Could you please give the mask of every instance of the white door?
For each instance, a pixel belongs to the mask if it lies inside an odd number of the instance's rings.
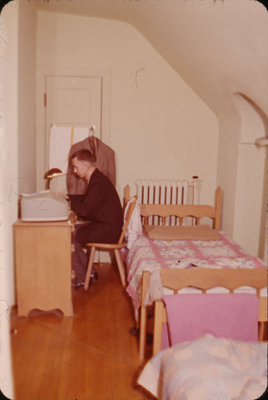
[[[45,156],[45,161],[46,169],[48,169],[50,134],[51,125],[61,126],[80,127],[90,127],[95,126],[95,130],[94,135],[101,139],[101,121],[102,77],[51,76],[46,76],[46,84],[45,105],[46,109]],[[89,130],[88,134],[93,133]]]

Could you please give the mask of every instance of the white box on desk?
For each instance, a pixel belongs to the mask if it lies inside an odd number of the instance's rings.
[[[58,196],[49,190],[48,190],[27,194],[21,194],[21,220],[24,221],[34,222],[35,221],[59,221],[68,220],[69,214],[69,208],[68,201]]]

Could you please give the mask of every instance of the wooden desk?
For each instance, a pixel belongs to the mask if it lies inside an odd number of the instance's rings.
[[[17,221],[14,225],[15,255],[16,287],[18,311],[19,316],[26,316],[31,309],[48,310],[60,309],[67,316],[73,316],[73,311],[71,293],[71,226],[68,221],[60,222],[29,222]]]

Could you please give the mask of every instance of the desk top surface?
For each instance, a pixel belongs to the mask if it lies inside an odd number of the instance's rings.
[[[41,227],[49,227],[53,226],[58,227],[71,227],[72,225],[71,221],[70,220],[60,221],[24,221],[20,219],[18,219],[14,224],[15,228],[17,226],[22,226]]]

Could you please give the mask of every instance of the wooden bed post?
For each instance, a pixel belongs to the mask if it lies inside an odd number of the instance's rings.
[[[213,226],[214,229],[218,230],[220,229],[221,221],[221,217],[222,195],[222,191],[220,187],[217,187],[216,191],[215,208],[215,218]]]
[[[162,347],[162,336],[163,322],[166,321],[166,314],[162,300],[158,300],[156,301],[155,302],[155,311],[154,326],[153,347],[153,355],[154,355],[160,351],[161,351]]]
[[[141,364],[143,363],[145,354],[146,331],[147,315],[147,308],[144,304],[144,301],[146,293],[148,288],[149,282],[150,272],[148,271],[144,271],[142,275],[141,299],[140,320],[140,324],[139,329],[140,327],[139,336],[139,359]]]

